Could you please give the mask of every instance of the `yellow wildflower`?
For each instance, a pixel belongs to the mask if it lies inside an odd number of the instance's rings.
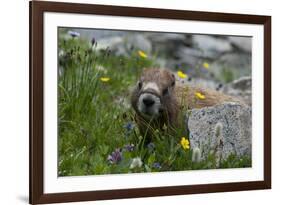
[[[191,148],[190,147],[190,145],[188,139],[187,139],[184,137],[182,137],[180,143],[182,146],[184,150]]]
[[[178,71],[177,73],[180,78],[184,79],[188,77],[189,76],[181,71]]]
[[[198,99],[203,100],[206,98],[204,94],[203,96],[203,94],[199,92],[195,92],[195,95]]]
[[[204,61],[203,66],[205,69],[209,69],[210,65],[206,62],[205,63]]]
[[[102,77],[99,79],[103,82],[107,82],[111,79],[108,77]]]
[[[139,56],[143,58],[147,58],[147,54],[143,51],[139,50],[138,53]]]

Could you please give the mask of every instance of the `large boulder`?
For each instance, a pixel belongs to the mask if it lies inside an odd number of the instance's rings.
[[[222,159],[227,158],[231,153],[240,156],[251,156],[252,138],[252,129],[251,108],[247,106],[242,105],[235,103],[227,103],[221,105],[199,109],[194,109],[188,114],[187,121],[187,126],[190,133],[190,144],[192,149],[199,148],[201,151],[202,158],[205,159],[210,152],[215,152],[219,151]]]

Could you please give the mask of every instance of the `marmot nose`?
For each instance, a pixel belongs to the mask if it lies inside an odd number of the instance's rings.
[[[149,98],[144,98],[143,101],[144,104],[148,107],[152,106],[155,102],[153,99]]]

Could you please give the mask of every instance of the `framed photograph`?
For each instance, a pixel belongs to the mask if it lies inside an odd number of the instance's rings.
[[[30,1],[30,203],[34,204],[174,195],[264,189],[271,189],[271,17],[254,15],[127,7],[67,3]]]

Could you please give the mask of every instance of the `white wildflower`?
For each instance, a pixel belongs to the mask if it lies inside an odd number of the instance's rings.
[[[96,65],[95,68],[96,70],[101,71],[105,74],[107,74],[107,69],[101,65]]]
[[[195,162],[200,162],[201,160],[201,152],[200,148],[197,147],[193,149],[192,156],[192,161]]]
[[[215,126],[215,130],[214,128],[216,141],[215,149],[216,165],[216,167],[219,167],[221,159],[222,159],[223,142],[223,138],[222,133],[223,126],[221,122],[218,122]]]
[[[218,122],[215,126],[215,135],[217,138],[222,136],[222,132],[223,126],[221,122]]]
[[[133,169],[137,167],[141,167],[143,163],[140,157],[135,157],[137,158],[133,158],[132,163],[131,161],[130,169]]]

